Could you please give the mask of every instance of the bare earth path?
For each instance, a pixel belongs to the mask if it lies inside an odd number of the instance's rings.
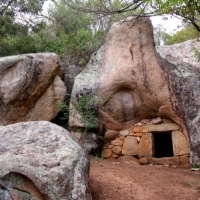
[[[91,156],[90,179],[90,183],[93,200],[200,200],[200,172],[189,171],[189,169],[167,167],[156,165],[138,165],[133,162],[118,162],[115,160],[104,160],[92,157]]]

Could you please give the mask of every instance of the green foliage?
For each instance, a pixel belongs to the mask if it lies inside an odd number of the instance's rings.
[[[64,121],[68,120],[69,116],[70,109],[69,106],[63,103],[59,103],[59,107],[62,112],[64,116],[59,119],[63,121]]]
[[[167,35],[165,40],[165,44],[170,45],[178,43],[186,42],[185,41],[198,38],[200,34],[199,33],[193,26],[189,25],[186,26],[186,27],[172,35]]]
[[[85,65],[89,60],[91,54],[99,48],[104,41],[105,35],[105,31],[99,28],[95,28],[97,23],[93,21],[92,14],[88,14],[76,11],[65,5],[62,0],[56,1],[54,3],[48,12],[48,16],[46,16],[45,22],[34,18],[42,11],[42,4],[44,1],[33,0],[29,1],[18,0],[14,1],[11,0],[6,3],[0,1],[0,5],[4,6],[0,8],[0,13],[5,14],[0,17],[0,56],[5,56],[17,54],[41,52],[55,52],[60,56],[65,65],[73,64],[78,65]],[[16,13],[17,9],[20,9],[20,18]],[[29,14],[27,18],[22,18],[25,14]]]
[[[33,53],[37,51],[35,44],[34,35],[36,33],[42,28],[43,22],[36,20],[36,16],[40,13],[42,9],[42,5],[44,1],[33,0],[29,1],[19,0],[12,0],[4,1],[0,0],[0,36],[1,34],[0,43],[0,56],[5,56],[17,54],[28,53],[33,52]]]
[[[166,29],[160,24],[156,27],[154,27],[154,37],[155,45],[157,46],[164,45],[162,44],[166,43],[166,41],[169,36],[170,35],[166,33]]]
[[[74,104],[73,105],[77,111],[81,113],[82,119],[82,121],[87,129],[91,129],[97,127],[98,123],[98,112],[99,100],[95,96],[88,94],[90,95],[82,95],[78,98],[76,103]]]
[[[194,48],[193,51],[194,51],[194,55],[198,62],[200,62],[200,51],[196,48]]]
[[[83,0],[64,0],[66,4],[73,8],[77,10],[91,13],[96,14],[97,17],[104,17],[108,19],[113,15],[123,15],[124,13],[128,13],[128,15],[137,16],[149,16],[147,17],[158,15],[162,15],[169,14],[180,18],[184,21],[190,23],[200,32],[200,27],[198,23],[200,22],[200,7],[199,0],[192,0],[194,1],[186,0],[136,0],[132,1],[122,0],[111,0],[113,1],[107,0],[103,1],[95,0],[81,1]]]
[[[195,168],[200,168],[200,164],[196,163],[194,163],[193,166]]]
[[[188,0],[145,0],[148,4],[149,6],[149,10],[152,10],[154,15],[156,14],[161,15],[165,14],[169,14],[183,19],[183,21],[189,23],[193,25],[198,32],[200,32],[200,28],[199,24],[200,20],[199,16],[200,14],[200,5],[198,0],[192,0],[194,1]]]
[[[13,24],[9,26],[10,30],[7,30],[7,31],[3,38],[2,36],[0,39],[0,56],[4,56],[20,54],[27,53],[33,53],[37,52],[34,36],[30,34],[28,28],[23,25],[17,24]],[[1,31],[3,31],[2,28]]]
[[[88,62],[91,55],[94,52],[103,44],[105,37],[112,23],[130,15],[141,16],[145,16],[169,14],[182,17],[184,21],[188,22],[192,24],[174,35],[168,35],[159,27],[156,28],[155,40],[157,45],[159,45],[164,42],[166,44],[173,44],[196,38],[200,21],[200,6],[197,1],[181,0],[164,0],[139,0],[135,1],[115,0],[110,1],[88,0],[84,1],[80,0],[63,0],[53,1],[52,7],[49,9],[48,14],[45,18],[45,22],[38,19],[41,14],[43,3],[47,0],[32,0],[28,1],[20,0],[10,0],[6,1],[0,0],[0,56],[4,56],[24,53],[47,52],[54,52],[58,54],[66,65],[72,64],[79,65],[84,65]],[[192,27],[193,24],[195,28]]]
[[[90,57],[92,53],[98,49],[103,43],[105,38],[105,31],[99,29],[95,30],[93,27],[97,24],[94,22],[91,14],[88,14],[74,10],[67,6],[60,0],[52,6],[49,10],[49,14],[48,18],[50,19],[46,25],[35,37],[37,51],[43,51],[54,52],[58,54],[61,58],[65,65],[73,64],[78,65],[84,65],[88,62]]]
[[[95,128],[98,126],[98,121],[99,123],[98,116],[98,108],[100,104],[100,102],[97,97],[90,94],[86,95],[87,94],[82,94],[75,100],[77,101],[72,102],[73,110],[74,109],[77,111],[81,114],[81,121],[85,126],[85,127],[87,130]],[[63,117],[62,120],[68,120],[70,109],[72,109],[70,106],[62,103],[58,105],[60,106],[60,108],[64,115],[64,119]]]

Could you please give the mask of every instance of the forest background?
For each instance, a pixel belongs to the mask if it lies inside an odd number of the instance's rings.
[[[89,61],[91,54],[99,49],[104,43],[106,35],[110,28],[111,24],[129,16],[135,16],[137,17],[144,16],[148,17],[153,16],[163,16],[163,20],[167,20],[164,14],[169,14],[182,20],[182,29],[172,34],[167,33],[164,27],[161,24],[154,28],[155,45],[161,45],[165,44],[169,45],[183,42],[190,39],[198,39],[200,32],[200,2],[196,0],[191,1],[185,0],[98,0],[51,0],[51,5],[44,13],[44,4],[48,0],[7,0],[9,1],[0,0],[0,56],[6,56],[26,53],[47,52],[54,52],[59,55],[64,66],[74,65],[83,66]]]

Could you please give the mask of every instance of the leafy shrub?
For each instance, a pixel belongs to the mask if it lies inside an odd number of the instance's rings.
[[[197,39],[199,36],[199,32],[191,25],[187,25],[186,27],[172,35],[166,35],[165,42],[165,44],[170,45],[184,42],[188,40],[195,39]]]
[[[193,51],[194,51],[194,55],[198,62],[200,62],[200,50],[199,52],[197,48],[194,48]]]
[[[85,127],[87,130],[95,128],[98,126],[99,119],[98,118],[98,109],[100,104],[100,100],[95,96],[90,94],[82,94],[80,95],[76,95],[78,96],[76,100],[77,101],[72,102],[73,108],[81,114],[82,118],[81,117],[81,122],[84,123]],[[62,102],[59,106],[64,115],[64,119],[63,117],[62,120],[68,120],[69,115],[70,111],[70,106],[63,103]]]

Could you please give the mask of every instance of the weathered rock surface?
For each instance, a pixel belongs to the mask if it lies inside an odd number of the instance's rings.
[[[71,94],[73,88],[74,82],[75,77],[82,71],[84,67],[83,66],[73,65],[69,65],[65,66],[64,82],[67,88],[68,95],[69,94]]]
[[[194,70],[197,66],[198,69],[200,66],[200,65],[197,58],[196,58],[194,53],[194,49],[200,50],[200,42],[189,40],[187,41],[179,44],[169,45],[160,46],[156,47],[160,55],[169,62],[177,66],[180,66],[178,67],[180,70],[185,64],[185,68],[188,64],[194,66]],[[181,72],[186,75],[187,75],[187,72],[190,72],[186,70],[186,71]],[[182,67],[181,66],[178,65],[182,65]]]
[[[137,126],[132,128],[131,131],[131,132],[135,133],[139,132],[146,133],[154,131],[160,132],[167,131],[174,131],[180,129],[180,126],[176,125],[178,124],[172,123],[164,123],[160,124],[150,125],[140,126],[142,127]]]
[[[129,18],[113,25],[109,31],[105,45],[93,56],[84,70],[76,77],[72,95],[72,101],[76,101],[76,97],[81,94],[93,94],[98,96],[102,103],[100,110],[101,120],[107,129],[116,130],[120,130],[129,128],[142,119],[161,117],[170,119],[180,125],[186,137],[189,137],[191,152],[191,162],[200,163],[200,139],[199,135],[200,113],[199,99],[200,93],[200,64],[197,60],[188,58],[182,59],[188,53],[183,53],[184,47],[176,45],[176,50],[166,51],[164,49],[169,47],[161,47],[157,52],[154,44],[152,26],[150,20],[146,18],[141,18],[137,19]],[[70,125],[73,126],[80,124],[80,118],[71,115]],[[192,53],[193,46],[199,49],[200,43],[195,42],[191,44],[189,57],[194,57]]]
[[[58,102],[63,102],[66,94],[66,88],[63,82],[60,77],[63,73],[60,66],[59,59],[57,55],[52,53],[39,53],[37,54],[27,54],[15,56],[5,57],[0,58],[0,124],[5,125],[25,121],[45,120],[49,121],[54,118],[57,114],[59,110]]]
[[[152,157],[153,155],[153,150],[152,146],[153,144],[152,139],[152,135],[151,133],[147,133],[149,134],[145,134],[143,137],[142,136],[139,144],[139,148],[138,153],[139,157]]]
[[[138,155],[138,147],[137,138],[131,136],[127,136],[124,141],[122,150],[122,154],[125,155],[132,155],[130,156],[134,155]]]
[[[182,133],[183,132],[177,131],[173,131],[172,134],[173,147],[173,151],[175,156],[178,155],[189,155],[189,150],[187,141],[185,137]]]
[[[121,155],[122,150],[120,146],[114,146],[112,149],[113,152],[117,155]]]
[[[111,140],[111,144],[118,146],[121,146],[123,144],[122,140],[117,139],[112,141]]]
[[[124,155],[126,156],[122,156],[117,159],[117,162],[126,163],[130,163],[135,165],[139,165],[139,163],[138,159],[132,156]]]
[[[175,157],[167,157],[157,158],[151,157],[147,157],[148,162],[156,165],[158,164],[161,165],[179,165],[180,163],[180,158],[177,156],[173,156]]]
[[[147,164],[148,162],[147,158],[145,157],[143,157],[139,159],[139,163],[142,164]]]
[[[164,67],[165,75],[166,79],[168,80],[169,88],[171,95],[172,106],[176,114],[180,117],[182,122],[178,123],[184,127],[185,126],[184,130],[188,133],[190,145],[190,161],[193,163],[200,163],[200,137],[199,133],[200,125],[200,105],[199,101],[200,93],[200,63],[194,55],[194,48],[200,50],[200,42],[188,41],[183,43],[170,46],[163,46],[158,48],[157,50],[161,56],[167,60],[168,62],[174,64]]]
[[[107,130],[104,136],[104,140],[109,140],[107,141],[112,140],[113,140],[117,137],[119,136],[119,132],[118,132],[114,130]]]
[[[112,156],[112,151],[109,149],[103,149],[101,153],[101,157],[104,158],[108,158]]]
[[[186,165],[190,164],[189,159],[189,157],[185,156],[181,156],[180,159],[180,161],[182,165]]]
[[[40,200],[53,200],[57,199],[62,200],[71,200],[76,199],[87,200],[91,199],[88,183],[88,178],[89,162],[83,150],[75,140],[71,136],[67,130],[60,127],[49,122],[41,121],[39,122],[24,122],[6,126],[0,126],[0,133],[1,140],[0,147],[0,199],[11,200],[15,199],[26,200],[30,198]]]

